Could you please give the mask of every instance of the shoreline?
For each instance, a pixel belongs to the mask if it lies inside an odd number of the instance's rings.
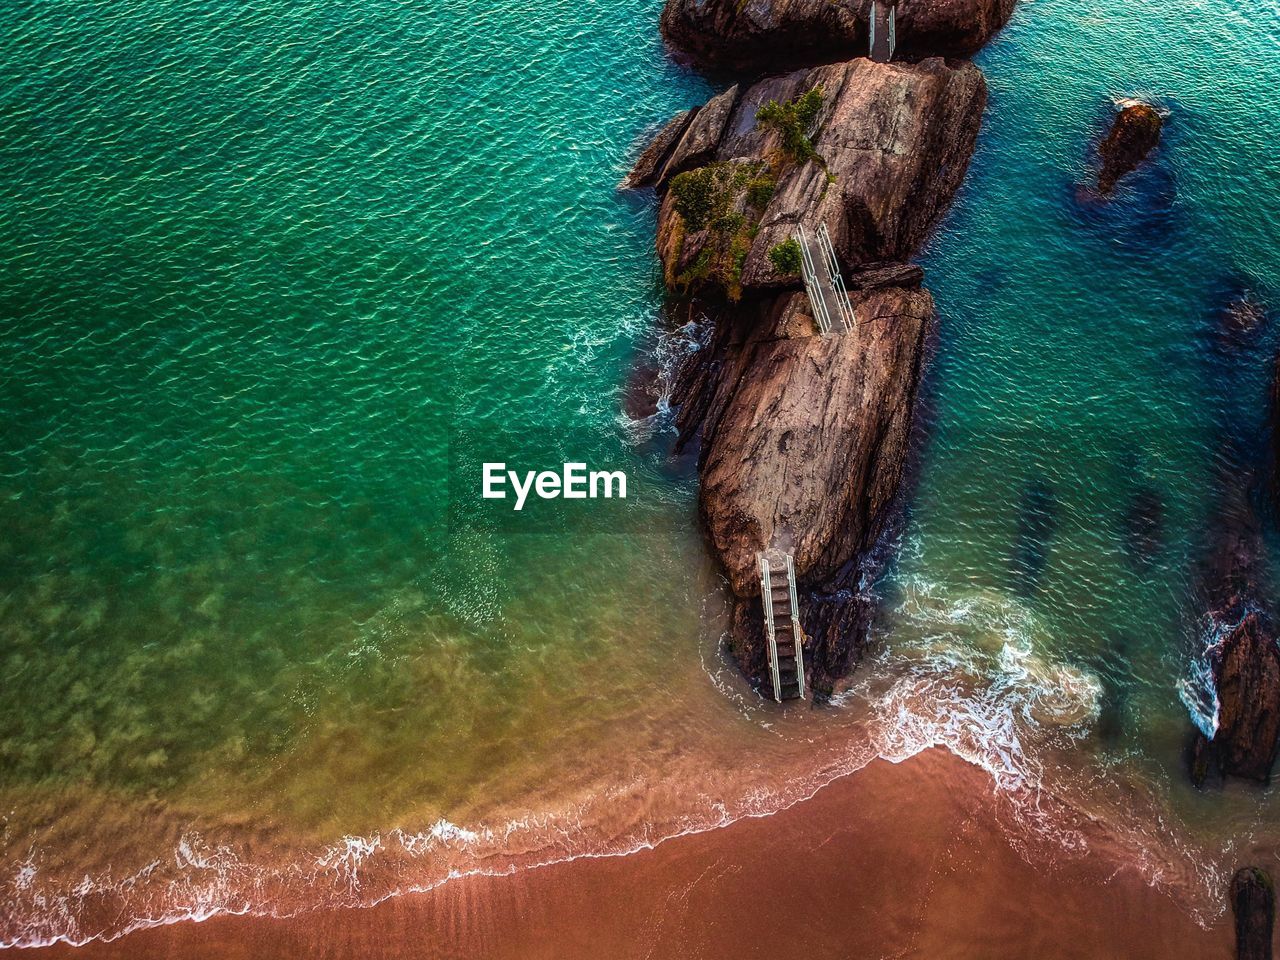
[[[1218,957],[1230,955],[1230,920],[1219,916],[1206,929],[1171,896],[1149,885],[1135,865],[1120,862],[1100,844],[1082,856],[1068,854],[1032,864],[1018,852],[1000,821],[999,798],[985,771],[937,747],[898,763],[879,759],[780,812],[669,840],[624,856],[588,856],[503,876],[461,876],[428,892],[399,894],[371,908],[323,909],[284,919],[224,915],[152,928],[108,942],[35,948],[35,956],[88,958],[233,957],[313,955],[332,957],[617,957],[781,955],[784,950],[817,957],[930,956],[989,958],[1011,943],[1046,956],[1092,958],[1108,955],[1122,942],[1127,957]],[[1138,945],[1125,939],[1140,918],[1148,932]]]

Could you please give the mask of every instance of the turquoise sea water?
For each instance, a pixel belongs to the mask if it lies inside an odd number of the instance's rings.
[[[1213,459],[1224,418],[1244,426],[1264,388],[1259,349],[1226,391],[1205,362],[1205,327],[1234,290],[1271,298],[1280,266],[1276,11],[1171,0],[1143,8],[1037,0],[980,58],[993,92],[970,182],[923,260],[943,318],[930,400],[931,436],[899,562],[882,587],[890,608],[872,678],[835,711],[777,714],[756,701],[717,654],[715,583],[697,537],[688,467],[665,462],[661,424],[624,417],[622,393],[634,366],[660,365],[684,347],[662,324],[650,202],[613,189],[647,132],[717,88],[666,60],[657,36],[657,1],[238,4],[118,2],[22,5],[0,23],[0,371],[0,637],[5,695],[0,705],[4,943],[117,933],[137,919],[362,901],[463,868],[612,848],[764,809],[869,756],[943,742],[986,764],[1013,793],[1045,783],[1111,818],[1138,848],[1175,828],[1164,877],[1216,870],[1211,852],[1273,830],[1255,793],[1200,797],[1183,787],[1177,757],[1190,720],[1180,692],[1200,651],[1193,567],[1209,518]],[[473,518],[450,459],[465,442],[512,462],[581,450],[629,470],[640,490],[616,528],[587,514],[527,526]],[[1092,143],[1119,97],[1148,96],[1170,112],[1164,147],[1107,208],[1076,202]],[[1159,549],[1140,564],[1124,551],[1125,512],[1142,489],[1164,506]]]

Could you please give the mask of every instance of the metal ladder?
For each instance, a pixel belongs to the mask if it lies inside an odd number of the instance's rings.
[[[800,626],[793,557],[786,554],[782,566],[782,582],[775,582],[773,567],[767,557],[760,555],[761,585],[769,660],[774,699],[778,702],[788,699],[804,698],[806,694],[802,641],[803,633]]]

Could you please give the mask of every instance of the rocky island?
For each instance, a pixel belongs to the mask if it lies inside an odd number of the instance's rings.
[[[868,49],[871,0],[838,3],[822,0],[668,0],[661,17],[662,35],[677,51],[701,66],[733,71],[761,73],[864,55]],[[1011,15],[1016,0],[918,0],[898,6],[898,58],[910,61],[934,56],[967,57],[979,51]]]
[[[657,248],[675,312],[694,312],[711,320],[712,334],[679,372],[673,398],[679,432],[677,448],[698,443],[699,504],[707,538],[734,595],[730,648],[746,676],[762,684],[769,670],[759,558],[767,555],[792,557],[809,685],[819,697],[830,693],[850,671],[865,646],[872,606],[865,587],[877,568],[873,558],[899,495],[935,310],[913,258],[954,197],[973,153],[987,95],[985,80],[973,63],[941,56],[972,53],[1008,18],[1011,2],[947,2],[903,5],[898,30],[903,62],[845,59],[737,85],[671,120],[642,152],[622,187],[655,189],[660,197]],[[661,21],[667,39],[702,63],[754,71],[793,66],[797,58],[847,57],[867,43],[870,2],[846,7],[823,2],[697,3],[669,0]]]

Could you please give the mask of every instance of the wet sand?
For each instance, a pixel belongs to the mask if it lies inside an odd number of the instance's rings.
[[[670,841],[627,857],[587,858],[503,877],[463,877],[429,893],[402,895],[371,909],[316,912],[288,920],[224,917],[142,931],[112,943],[34,951],[38,957],[151,958],[486,958],[518,960],[592,958],[975,958],[1229,958],[1234,954],[1226,918],[1204,930],[1176,900],[1149,887],[1134,868],[1120,866],[1099,849],[1083,857],[1028,864],[1013,848],[999,822],[999,806],[986,773],[937,749],[897,765],[878,761],[781,813]]]

